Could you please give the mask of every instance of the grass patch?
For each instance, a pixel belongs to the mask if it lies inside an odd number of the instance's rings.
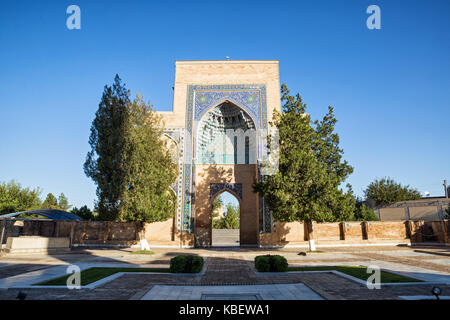
[[[81,271],[81,285],[84,286],[99,280],[105,278],[118,272],[155,272],[168,273],[170,269],[166,268],[118,268],[98,267],[94,267]],[[33,285],[54,286],[59,286],[57,285],[65,286],[68,278],[71,274],[69,274],[64,276],[53,279],[35,284]]]
[[[365,281],[372,275],[367,273],[367,267],[363,266],[312,266],[310,267],[289,267],[287,271],[328,271],[335,270]],[[395,274],[381,270],[381,283],[387,283],[410,282],[421,282],[423,281],[411,278]]]
[[[132,251],[131,254],[138,254],[149,255],[153,255],[154,253],[153,251],[145,250],[138,250],[136,251]]]

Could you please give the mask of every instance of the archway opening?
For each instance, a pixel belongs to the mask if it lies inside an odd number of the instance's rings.
[[[198,164],[256,164],[256,128],[253,119],[243,109],[228,101],[226,101],[213,108],[207,113],[203,117],[199,123],[198,130],[196,152]]]
[[[240,205],[238,200],[235,195],[226,190],[225,191],[216,196],[213,201],[211,210],[212,222],[212,246],[221,247],[240,246]]]

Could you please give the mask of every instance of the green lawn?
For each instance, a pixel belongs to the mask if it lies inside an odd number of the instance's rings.
[[[147,250],[140,250],[136,251],[132,251],[131,254],[137,254],[152,255],[154,254],[154,252]]]
[[[105,278],[118,272],[153,272],[170,273],[169,268],[118,268],[98,267],[94,267],[81,271],[81,285],[84,286],[99,280]],[[68,278],[71,274],[69,274],[64,276],[50,280],[34,284],[34,285],[55,286],[62,285],[60,286],[65,286]]]
[[[363,266],[313,266],[309,267],[289,267],[287,271],[324,271],[335,270],[357,278],[362,280],[366,280],[372,275],[367,273],[367,267]],[[423,282],[419,280],[399,275],[391,273],[381,270],[381,283],[409,282]]]

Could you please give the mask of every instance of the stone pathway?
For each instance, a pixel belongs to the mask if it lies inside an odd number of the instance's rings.
[[[310,293],[326,299],[367,299],[371,300],[384,299],[400,299],[399,296],[429,296],[433,285],[428,284],[384,286],[379,290],[370,290],[364,285],[331,273],[295,273],[273,274],[255,273],[253,262],[255,255],[268,254],[280,254],[286,257],[291,265],[367,265],[373,263],[390,270],[413,272],[429,279],[449,279],[448,249],[442,248],[436,249],[426,248],[419,252],[410,248],[357,248],[333,249],[304,256],[298,255],[299,249],[268,250],[239,248],[231,251],[207,249],[167,249],[155,250],[154,256],[137,256],[123,250],[89,250],[88,254],[81,253],[50,256],[35,256],[2,258],[0,265],[0,283],[10,283],[14,280],[21,280],[15,284],[26,283],[28,277],[33,275],[33,282],[41,275],[53,276],[63,268],[72,263],[87,266],[132,266],[139,267],[150,266],[154,267],[161,266],[167,267],[171,258],[176,255],[187,253],[205,256],[205,273],[201,275],[143,274],[126,274],[92,289],[71,290],[65,289],[35,288],[17,289],[19,288],[0,289],[0,299],[15,299],[19,290],[25,291],[28,299],[140,299],[145,296],[151,297],[159,292],[183,292],[185,298],[191,290],[204,299],[227,299],[231,297],[239,300],[236,289],[246,288],[243,293],[251,295],[246,298],[263,298],[262,292],[269,294],[270,290],[265,288],[286,288],[298,299]],[[440,284],[442,295],[450,295],[450,285]]]
[[[185,286],[177,287],[165,285],[156,285],[140,299],[143,300],[323,300],[323,298],[303,284],[286,284],[264,285],[257,285],[217,286]]]
[[[445,273],[450,274],[450,265],[445,265],[428,261],[432,259],[426,259],[422,256],[398,256],[376,253],[358,253],[354,255],[356,255],[366,259],[368,258],[374,260],[398,263],[409,266],[418,267],[425,269],[427,269]]]

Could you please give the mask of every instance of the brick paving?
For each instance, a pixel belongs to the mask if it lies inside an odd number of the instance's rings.
[[[30,259],[34,262],[27,265],[25,256],[19,259],[13,258],[17,262],[13,265],[0,265],[0,275],[17,274],[13,271],[16,266],[18,272],[27,272],[55,264],[59,262],[72,263],[76,261],[107,261],[126,262],[137,264],[168,265],[170,258],[178,254],[185,253],[197,254],[206,257],[205,264],[205,273],[200,275],[138,274],[127,274],[93,289],[70,290],[66,289],[43,289],[39,288],[23,289],[27,294],[27,299],[139,299],[156,285],[192,285],[199,286],[222,285],[244,285],[289,284],[302,283],[325,299],[342,300],[353,299],[358,300],[399,299],[398,296],[429,295],[433,285],[418,285],[384,286],[379,290],[370,290],[365,286],[332,273],[296,273],[274,274],[256,274],[253,264],[254,255],[273,253],[284,255],[291,264],[313,263],[328,264],[335,264],[344,262],[369,261],[376,260],[423,268],[446,273],[450,273],[450,266],[426,261],[435,258],[446,259],[450,250],[441,248],[435,249],[426,248],[422,250],[430,253],[430,257],[408,255],[415,249],[392,247],[388,248],[333,248],[322,253],[309,254],[305,257],[298,255],[299,249],[269,250],[258,250],[248,249],[228,251],[204,249],[177,250],[170,249],[156,250],[155,255],[150,257],[131,257],[127,252],[119,251],[103,251],[99,252],[91,251],[85,260],[82,254],[49,257],[39,260],[36,256]],[[0,289],[0,300],[7,299],[15,299],[20,289]],[[450,295],[450,285],[440,285],[443,295]],[[397,250],[403,250],[404,255],[394,255]],[[38,261],[44,261],[49,264],[32,264]],[[9,261],[2,258],[2,264]]]
[[[9,265],[1,267],[0,268],[0,279],[1,279],[21,274],[27,272],[29,272],[44,269],[49,267],[48,265],[44,264],[32,264],[34,265],[26,264],[16,264],[12,265]]]
[[[399,263],[405,265],[413,266],[445,273],[450,273],[450,265],[447,266],[442,264],[437,263],[429,262],[427,256],[426,261],[423,256],[418,257],[404,256],[395,256],[383,254],[375,253],[358,253],[354,255],[356,255],[374,260],[380,260],[395,263]]]

